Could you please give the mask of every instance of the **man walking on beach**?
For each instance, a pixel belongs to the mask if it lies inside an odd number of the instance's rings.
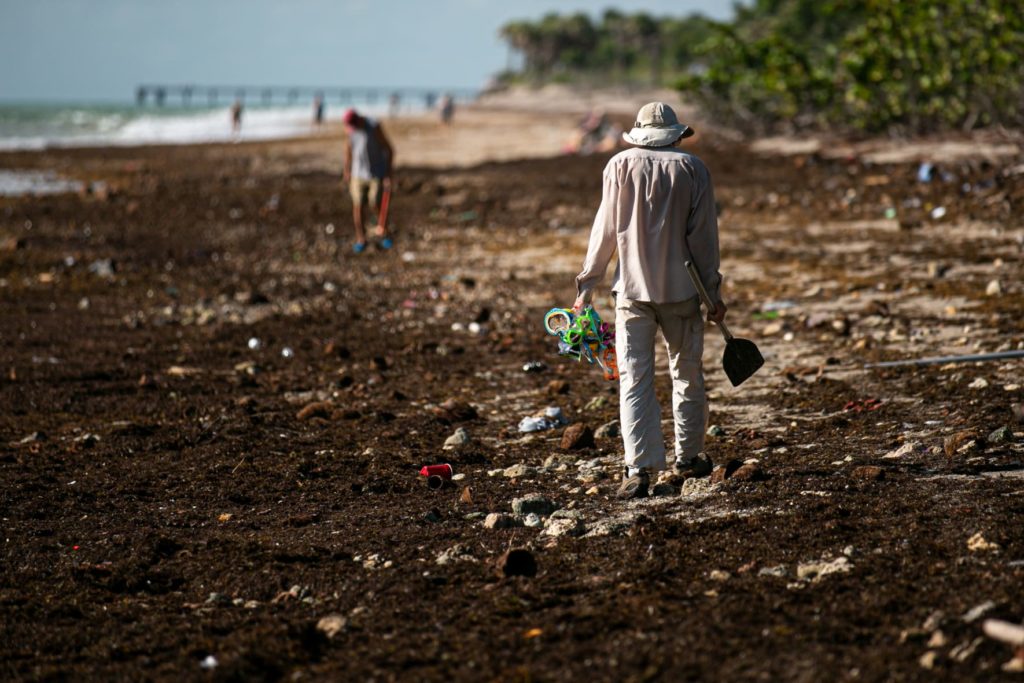
[[[578,295],[574,310],[588,306],[614,252],[618,250],[618,263],[612,287],[616,303],[616,351],[620,380],[620,420],[624,444],[626,472],[617,496],[624,498],[646,497],[652,473],[666,469],[666,456],[654,383],[655,334],[660,327],[666,342],[672,380],[672,397],[675,432],[675,473],[687,477],[710,475],[712,463],[703,450],[708,415],[702,367],[703,331],[699,299],[684,265],[687,260],[694,262],[715,309],[708,312],[708,320],[721,323],[727,310],[720,297],[719,246],[715,200],[709,172],[700,159],[679,149],[680,142],[694,131],[679,121],[671,107],[659,101],[641,107],[634,128],[622,137],[634,147],[615,155],[604,168],[602,201],[596,215],[582,272],[576,278]]]
[[[393,149],[380,124],[374,120],[360,115],[353,109],[347,109],[343,118],[346,128],[345,154],[343,180],[349,188],[353,204],[353,216],[356,240],[352,247],[355,254],[364,253],[367,245],[365,225],[365,209],[371,205],[379,218],[375,233],[379,239],[378,246],[386,250],[392,248],[392,241],[387,232],[386,209],[382,210],[382,200],[389,200],[392,182]]]

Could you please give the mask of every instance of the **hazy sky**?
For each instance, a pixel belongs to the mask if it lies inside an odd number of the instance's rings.
[[[131,100],[136,85],[143,82],[252,85],[480,87],[489,76],[505,68],[509,52],[496,33],[504,22],[514,19],[536,19],[548,12],[586,11],[597,17],[607,6],[628,12],[642,10],[657,16],[681,16],[697,11],[721,20],[732,16],[732,0],[614,0],[591,2],[571,0],[0,0],[0,100]]]

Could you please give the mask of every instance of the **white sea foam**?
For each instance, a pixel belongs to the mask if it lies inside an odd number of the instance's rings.
[[[313,111],[311,105],[247,107],[243,110],[241,130],[233,132],[229,107],[188,109],[184,108],[85,107],[21,106],[0,107],[0,150],[28,150],[54,147],[128,146],[162,144],[186,144],[295,138],[313,133]],[[387,105],[358,105],[359,112],[380,117]],[[342,105],[328,106],[327,119],[337,119],[346,107]],[[402,113],[414,111],[406,105]]]

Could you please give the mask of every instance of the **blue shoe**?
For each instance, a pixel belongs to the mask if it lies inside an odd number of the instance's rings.
[[[356,254],[360,254],[365,251],[367,246],[365,242],[355,242],[353,245],[353,252]]]
[[[386,237],[381,240],[379,244],[380,248],[384,250],[388,250],[392,248],[393,242],[390,237]]]

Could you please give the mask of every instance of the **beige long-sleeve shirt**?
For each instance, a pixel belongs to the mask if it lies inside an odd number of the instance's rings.
[[[698,295],[683,265],[688,259],[694,262],[712,301],[719,301],[721,278],[717,215],[710,174],[701,160],[674,147],[656,149],[636,147],[619,153],[610,160],[604,169],[602,200],[594,221],[583,269],[576,279],[578,293],[589,298],[595,286],[599,284],[614,253],[618,250],[618,262],[611,290],[631,300],[660,303],[684,301]]]

